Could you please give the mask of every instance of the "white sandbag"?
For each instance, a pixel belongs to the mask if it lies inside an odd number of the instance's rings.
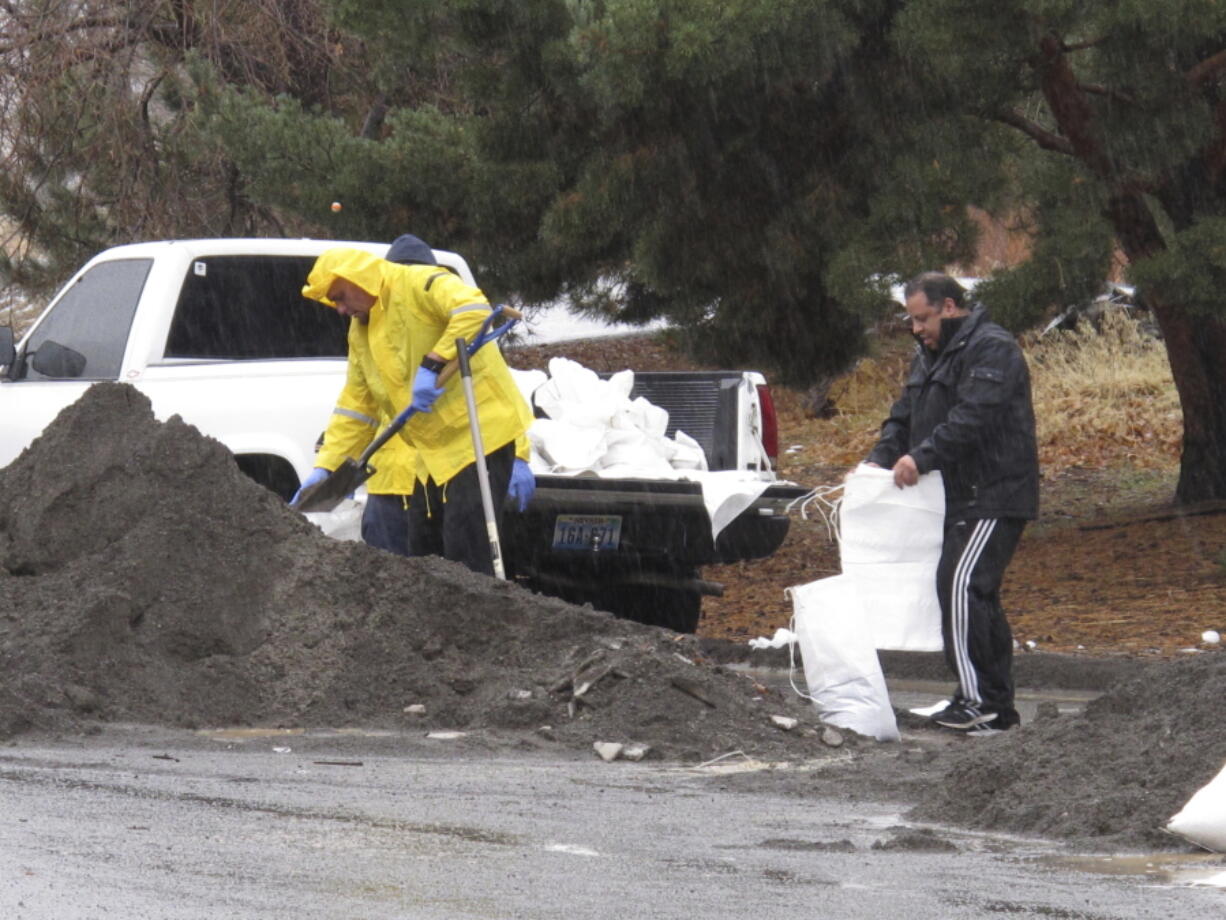
[[[943,647],[941,628],[941,614],[936,589],[937,560],[929,562],[900,562],[865,565],[853,564],[843,566],[843,574],[856,584],[874,646],[878,649],[901,651],[941,651]]]
[[[655,405],[641,395],[633,400],[627,413],[631,424],[652,437],[665,438],[669,420],[669,412],[663,408]]]
[[[940,472],[936,471],[921,475],[916,486],[899,488],[894,484],[892,471],[860,464],[846,479],[839,514],[840,538],[840,557],[842,565],[931,561],[939,557],[943,540],[944,490]]]
[[[628,369],[624,369],[610,375],[604,382],[609,392],[615,395],[613,401],[619,404],[629,403],[634,384],[634,372]]]
[[[642,397],[631,400],[635,373],[625,369],[605,379],[571,359],[557,357],[549,361],[549,377],[542,382],[539,376],[516,378],[521,391],[532,386],[533,404],[548,417],[535,419],[528,432],[532,450],[531,464],[534,472],[561,475],[595,474],[607,478],[677,478],[675,470],[700,471],[708,469],[705,454],[699,443],[678,431],[675,440],[666,436],[670,414]]]
[[[605,433],[605,450],[598,465],[602,466],[645,464],[652,464],[661,457],[656,445],[640,430],[625,428],[613,428]]]
[[[809,699],[813,700],[823,721],[883,741],[898,740],[900,736],[880,665],[862,609],[855,582],[843,576],[834,576],[787,589],[794,605],[794,630],[801,655]]]
[[[942,549],[944,522],[944,489],[939,471],[922,475],[917,486],[898,489],[889,470],[860,465],[846,480],[839,510],[840,559],[843,574],[855,581],[869,623],[875,648],[906,651],[938,651],[943,648],[940,610],[936,590],[936,571]]]
[[[633,371],[620,371],[607,380],[602,379],[593,371],[570,359],[556,357],[549,361],[549,380],[537,388],[534,394],[534,403],[552,419],[578,426],[609,428],[616,413],[630,407],[629,393],[633,386]]]
[[[533,405],[534,391],[548,380],[548,376],[543,370],[523,370],[515,368],[509,368],[513,380],[522,397],[529,406]]]
[[[673,451],[670,459],[674,468],[688,470],[705,471],[709,469],[705,451],[700,443],[683,431],[678,430],[675,435],[673,443]]]
[[[546,468],[537,472],[565,474],[595,469],[604,455],[606,432],[603,428],[576,425],[551,419],[536,419],[528,430],[528,436],[534,451],[544,460]]]
[[[327,536],[340,540],[361,541],[361,521],[365,505],[365,492],[359,494],[360,498],[347,498],[342,500],[330,511],[310,512],[304,513],[304,517],[318,528]]]
[[[1183,838],[1196,845],[1213,852],[1226,852],[1226,766],[1207,784],[1196,792],[1185,805],[1166,825],[1166,830]]]

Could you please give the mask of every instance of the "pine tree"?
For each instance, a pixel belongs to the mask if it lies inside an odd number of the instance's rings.
[[[1106,265],[1110,243],[1117,244],[1162,330],[1184,414],[1184,443],[1177,497],[1182,502],[1226,498],[1226,211],[1226,97],[1222,94],[1226,61],[1226,7],[1211,0],[1100,3],[1005,0],[989,4],[970,0],[913,0],[900,15],[896,33],[900,54],[925,63],[925,87],[983,121],[999,124],[1041,155],[1043,162],[1019,173],[1018,200],[1041,207],[1037,257],[1002,284],[1040,304],[1051,295],[1063,268],[1084,281],[1089,270]]]
[[[59,282],[86,258],[107,245],[166,236],[286,232],[285,217],[251,199],[232,159],[197,120],[197,76],[207,70],[219,84],[259,91],[267,97],[286,92],[308,105],[328,104],[344,71],[337,60],[338,39],[330,31],[317,0],[261,0],[221,5],[190,0],[24,0],[0,5],[0,142],[5,167],[0,173],[0,208],[6,233],[2,264],[9,279],[33,291]]]

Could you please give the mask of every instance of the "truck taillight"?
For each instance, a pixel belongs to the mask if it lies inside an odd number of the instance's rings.
[[[777,466],[778,450],[778,421],[769,386],[765,384],[759,384],[757,388],[761,417],[762,431],[761,435],[764,451],[771,461],[772,466]]]

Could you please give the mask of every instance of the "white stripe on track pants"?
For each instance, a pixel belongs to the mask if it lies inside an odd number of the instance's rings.
[[[954,701],[967,703],[984,711],[997,712],[1003,722],[1017,722],[1012,674],[1013,636],[1000,603],[1000,588],[1006,568],[1017,546],[1027,521],[1015,517],[947,522],[937,577],[937,591],[942,613],[942,630],[946,662],[959,681]]]

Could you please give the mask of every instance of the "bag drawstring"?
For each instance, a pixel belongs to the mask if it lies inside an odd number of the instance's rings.
[[[813,505],[815,514],[819,516],[826,527],[831,542],[841,542],[838,514],[842,501],[843,484],[828,486],[819,486],[789,503],[784,511],[789,514],[797,507],[803,520],[809,520],[809,508]]]

